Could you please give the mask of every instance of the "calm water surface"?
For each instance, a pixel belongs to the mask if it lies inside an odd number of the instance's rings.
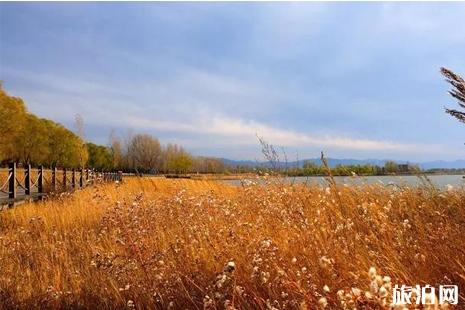
[[[421,185],[425,182],[417,176],[368,176],[360,177],[340,176],[336,176],[335,179],[338,184],[353,184],[357,185],[364,184],[370,184],[399,185],[403,185],[416,186]],[[429,175],[428,179],[435,185],[442,188],[450,186],[459,187],[464,187],[465,183],[465,179],[460,175]],[[324,177],[311,176],[313,177],[290,177],[286,179],[287,182],[317,184],[325,184],[326,182]],[[240,180],[227,180],[226,182],[230,184],[238,185],[242,184]]]

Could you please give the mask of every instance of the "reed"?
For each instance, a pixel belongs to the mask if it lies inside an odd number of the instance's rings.
[[[460,304],[465,304],[465,190],[459,188],[442,191],[429,187],[416,188],[375,185],[349,186],[334,184],[327,186],[249,182],[239,187],[212,181],[156,178],[128,178],[121,184],[106,184],[59,196],[40,203],[23,205],[0,213],[0,308],[70,308],[233,309],[390,309],[391,287],[395,284],[429,284],[435,286],[442,284],[460,285]]]

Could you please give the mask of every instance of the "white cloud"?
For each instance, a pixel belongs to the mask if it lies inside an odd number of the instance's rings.
[[[436,145],[425,145],[393,142],[389,141],[362,139],[342,136],[330,135],[326,135],[318,136],[307,133],[273,127],[262,123],[251,120],[246,120],[223,117],[205,118],[196,122],[184,123],[146,119],[138,117],[127,117],[122,120],[127,126],[138,128],[152,129],[158,131],[164,131],[195,134],[200,135],[216,136],[218,139],[225,138],[229,141],[234,141],[235,146],[245,145],[257,145],[257,139],[256,135],[263,137],[271,143],[285,147],[306,147],[313,146],[323,148],[329,147],[348,150],[379,151],[406,153],[440,152],[441,148]]]
[[[441,153],[444,148],[435,145],[413,144],[338,135],[334,128],[322,128],[318,132],[332,132],[332,134],[314,134],[295,130],[291,128],[280,128],[254,119],[254,113],[242,113],[249,116],[245,117],[237,113],[226,114],[225,110],[243,109],[243,111],[260,110],[269,102],[286,94],[285,90],[270,90],[254,82],[195,69],[181,70],[157,85],[149,82],[138,86],[144,97],[135,97],[118,88],[114,89],[108,85],[31,73],[14,72],[16,76],[31,82],[40,82],[38,90],[30,92],[26,97],[34,98],[35,106],[49,109],[42,114],[46,117],[52,115],[60,120],[71,121],[76,113],[82,114],[87,124],[118,128],[131,128],[135,130],[152,130],[155,135],[171,133],[194,136],[192,147],[211,147],[227,141],[229,147],[252,146],[257,145],[257,135],[261,136],[271,143],[285,147],[305,148],[310,147],[322,149],[328,148],[352,151],[371,151],[411,154],[424,153]],[[52,90],[49,94],[41,90],[41,85],[46,85]],[[81,93],[77,99],[71,95]],[[254,105],[255,101],[261,101],[261,105]],[[67,103],[63,105],[56,105],[60,102]]]

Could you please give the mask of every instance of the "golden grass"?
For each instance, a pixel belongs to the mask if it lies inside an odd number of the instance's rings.
[[[152,178],[127,178],[123,184],[106,184],[69,194],[41,203],[25,205],[0,213],[0,308],[59,308],[244,309],[351,309],[388,309],[391,298],[390,286],[397,284],[429,284],[437,287],[441,284],[455,284],[460,286],[460,304],[464,305],[465,271],[465,191],[460,189],[443,192],[426,188],[396,188],[377,185],[331,187],[275,184],[233,186],[211,181]]]

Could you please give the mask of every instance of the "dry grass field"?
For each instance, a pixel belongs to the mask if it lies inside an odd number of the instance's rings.
[[[384,187],[380,185],[352,187],[342,185],[314,186],[272,184],[233,186],[211,181],[152,178],[128,178],[121,184],[107,184],[60,196],[41,203],[23,205],[0,213],[0,308],[109,309],[363,309],[390,309],[393,284],[424,285],[457,284],[460,288],[459,307],[465,305],[465,193],[463,189],[440,191],[430,188],[408,188]]]

